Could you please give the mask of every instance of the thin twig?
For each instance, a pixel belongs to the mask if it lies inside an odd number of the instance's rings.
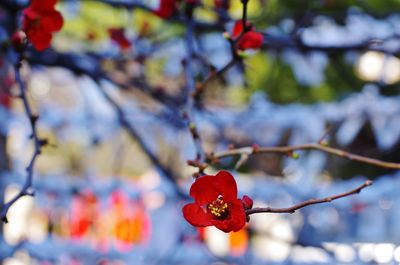
[[[243,33],[247,31],[248,31],[247,28],[247,5],[249,1],[250,0],[241,0],[243,8],[242,15],[242,30],[243,28],[242,33]]]
[[[323,144],[326,140],[326,139],[331,131],[332,130],[332,126],[328,126],[325,130],[324,132],[318,141],[319,144],[323,145]]]
[[[203,94],[205,89],[207,86],[214,78],[222,76],[224,73],[234,66],[237,62],[237,61],[234,56],[234,58],[230,60],[227,64],[217,71],[214,70],[210,72],[210,73],[205,79],[203,82],[197,84],[196,87],[196,88],[192,96],[197,101],[199,101]]]
[[[160,160],[148,146],[140,136],[135,127],[128,120],[121,106],[106,92],[101,84],[100,80],[95,80],[97,87],[99,91],[113,108],[117,112],[118,119],[121,125],[138,144],[150,160],[162,173],[168,180],[172,182],[177,193],[181,197],[185,198],[188,196],[182,192],[178,187],[176,182],[178,178],[174,176],[173,172],[169,169],[164,166]]]
[[[249,215],[257,213],[293,213],[297,210],[310,205],[318,204],[323,203],[327,203],[336,200],[340,198],[346,197],[351,195],[360,193],[363,189],[373,184],[373,182],[369,180],[366,180],[362,185],[357,188],[347,192],[340,194],[320,199],[312,199],[308,200],[287,208],[278,208],[266,207],[264,208],[258,207],[247,210],[246,211],[246,215]]]
[[[26,179],[24,184],[20,191],[9,201],[2,206],[0,216],[1,220],[5,223],[8,223],[7,215],[9,208],[17,201],[22,197],[27,195],[32,196],[35,194],[30,190],[32,187],[34,168],[35,163],[38,156],[41,152],[41,147],[46,144],[46,140],[39,139],[36,123],[37,125],[38,116],[34,115],[28,101],[26,93],[26,89],[25,84],[20,75],[19,62],[15,66],[15,77],[20,90],[20,97],[22,100],[24,108],[26,114],[29,119],[32,132],[30,137],[34,143],[34,151],[31,159],[26,169],[27,173]]]
[[[193,141],[196,151],[196,159],[201,160],[205,158],[205,154],[199,133],[192,112],[194,105],[194,98],[192,95],[196,92],[195,81],[195,74],[193,68],[193,60],[195,56],[195,52],[194,43],[195,39],[194,33],[193,14],[195,6],[188,4],[185,18],[187,22],[187,27],[185,35],[185,45],[187,53],[187,58],[185,68],[185,75],[186,79],[185,90],[187,96],[186,99],[184,118],[188,121],[188,125]]]
[[[221,158],[239,155],[247,154],[251,155],[253,154],[266,153],[276,153],[289,154],[295,151],[304,150],[317,150],[340,157],[342,157],[350,160],[377,166],[384,168],[395,169],[400,169],[400,163],[388,162],[355,154],[339,149],[319,144],[320,143],[309,143],[307,144],[295,145],[291,146],[271,147],[245,147],[223,151],[208,155],[208,159],[210,163]]]

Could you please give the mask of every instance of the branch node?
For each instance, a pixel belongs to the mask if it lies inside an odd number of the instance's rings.
[[[1,217],[1,221],[5,224],[7,224],[9,222],[7,217],[4,215]]]
[[[43,147],[49,144],[49,143],[48,139],[39,139],[39,146],[42,147]]]
[[[32,125],[35,125],[39,118],[39,116],[34,114],[33,113],[30,117],[30,122],[31,120]]]

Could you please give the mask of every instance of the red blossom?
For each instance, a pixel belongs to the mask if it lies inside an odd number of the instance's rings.
[[[182,210],[184,218],[192,225],[198,227],[214,226],[225,232],[238,231],[243,228],[246,222],[246,218],[245,209],[242,200],[237,198],[237,185],[232,175],[226,171],[221,171],[215,175],[207,175],[197,178],[191,187],[190,192],[190,196],[194,198],[195,202],[185,205]]]
[[[108,30],[111,40],[115,42],[122,50],[128,49],[131,47],[131,43],[127,38],[125,35],[124,30],[123,28],[110,28]]]
[[[245,33],[240,37],[243,31],[243,24],[241,20],[235,23],[232,34],[234,38],[239,38],[238,41],[237,45],[238,49],[242,50],[251,49],[256,49],[261,47],[263,42],[263,37],[261,33],[254,31],[254,27],[248,22],[245,25],[251,29]]]
[[[23,24],[22,29],[26,34],[29,40],[33,45],[35,49],[40,51],[45,49],[49,47],[52,39],[52,33],[58,31],[62,28],[63,22],[63,18],[60,12],[55,9],[55,5],[58,0],[32,0],[30,4],[23,12]]]
[[[167,18],[173,15],[177,9],[177,0],[160,0],[159,8],[153,12],[155,13],[155,14],[162,18]]]

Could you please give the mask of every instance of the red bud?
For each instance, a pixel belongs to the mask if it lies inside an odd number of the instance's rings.
[[[251,198],[246,195],[245,194],[242,198],[242,202],[245,209],[246,210],[251,209],[253,206],[253,200]]]
[[[24,32],[20,30],[16,31],[12,34],[11,39],[12,44],[15,49],[21,49],[26,42],[26,36],[25,32]]]

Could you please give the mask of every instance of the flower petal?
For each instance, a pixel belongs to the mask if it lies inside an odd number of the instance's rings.
[[[227,202],[237,199],[237,185],[235,180],[233,176],[227,171],[219,171],[215,177],[214,184],[215,189],[220,193],[218,194],[223,196],[223,200]]]
[[[232,36],[235,38],[239,36],[243,30],[243,24],[241,20],[239,20],[235,22],[232,32]]]
[[[60,12],[56,11],[57,10],[54,10],[47,12],[42,16],[40,21],[43,28],[47,31],[52,32],[57,31],[61,29],[63,25],[63,18]]]
[[[230,215],[228,219],[222,220],[213,219],[212,221],[212,225],[213,225],[217,228],[227,233],[232,231],[236,232],[243,228],[246,223],[246,217],[244,209],[241,200],[238,199],[233,202],[232,203],[230,207]]]
[[[190,203],[190,204],[185,205],[182,210],[184,218],[191,224],[198,227],[203,227],[211,225],[211,220],[210,215],[207,214],[198,204],[194,203]]]
[[[30,8],[26,8],[25,10],[24,8],[23,14],[24,16],[24,20],[28,19],[29,20],[32,22],[32,20],[38,19],[40,16],[34,9]]]
[[[41,51],[49,47],[51,42],[52,36],[51,34],[45,31],[38,30],[32,29],[32,30],[27,32],[27,36],[30,42],[32,43],[36,50]]]
[[[239,37],[243,30],[243,24],[242,20],[239,20],[235,22],[232,32],[232,36],[235,38]],[[246,21],[246,27],[250,27],[250,30],[253,30],[253,27],[250,22]]]
[[[228,233],[232,231],[232,229],[230,223],[231,223],[230,220],[212,220],[212,225],[226,233]]]
[[[263,36],[261,33],[253,31],[250,31],[245,33],[238,43],[238,48],[241,50],[252,49],[256,49],[261,47],[263,43]]]
[[[220,194],[219,190],[215,187],[216,176],[206,175],[196,179],[196,180],[192,185],[190,189],[190,196],[194,198],[196,203],[200,205],[202,205],[210,203],[217,199],[218,195],[220,195]]]
[[[243,228],[243,227],[246,223],[246,214],[241,200],[239,198],[232,203],[230,210],[231,210],[231,214],[230,218],[232,221],[232,230],[236,232]]]
[[[219,220],[217,219],[213,219],[211,220],[211,224],[220,230],[224,231],[226,233],[232,232],[232,231],[236,232],[243,228],[245,226],[246,222],[246,214],[243,207],[241,200],[237,199],[235,201],[231,203],[229,210],[230,215],[228,219]]]
[[[57,0],[32,0],[30,6],[29,4],[29,8],[32,8],[38,10],[49,10],[54,9],[55,3],[56,5]]]

